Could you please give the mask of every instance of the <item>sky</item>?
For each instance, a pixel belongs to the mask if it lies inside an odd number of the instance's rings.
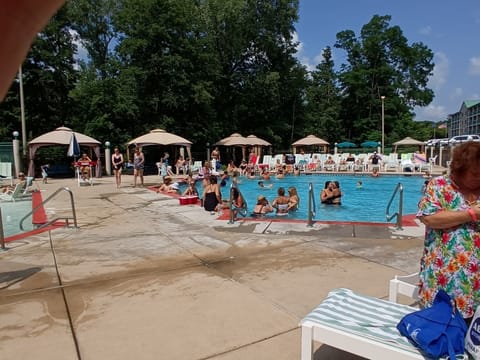
[[[464,100],[480,100],[480,18],[480,0],[312,0],[300,0],[299,20],[296,26],[296,39],[299,43],[297,57],[310,71],[320,62],[323,47],[331,46],[333,53],[333,57],[336,67],[345,62],[345,51],[334,48],[337,33],[346,30],[352,30],[358,38],[362,26],[369,22],[374,15],[391,15],[390,26],[399,26],[410,45],[419,41],[433,51],[435,67],[427,85],[434,91],[435,97],[429,107],[415,108],[416,120],[441,121],[446,120],[447,116],[459,111]]]

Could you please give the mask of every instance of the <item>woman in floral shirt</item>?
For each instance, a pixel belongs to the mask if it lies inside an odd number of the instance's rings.
[[[426,226],[425,243],[424,253],[421,261],[420,276],[420,296],[423,304],[427,306],[432,304],[438,288],[442,288],[455,299],[459,310],[467,321],[471,319],[476,308],[480,303],[480,224],[478,220],[480,216],[480,143],[468,142],[454,148],[450,171],[450,176],[442,176],[434,178],[430,181],[426,189],[425,195],[420,201],[417,216]]]

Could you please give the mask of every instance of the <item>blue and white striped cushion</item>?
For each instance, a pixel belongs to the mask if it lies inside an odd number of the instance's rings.
[[[381,342],[413,352],[417,352],[413,345],[410,344],[407,338],[403,337],[396,328],[397,324],[403,316],[417,310],[416,308],[386,301],[381,299],[355,294],[352,290],[340,288],[331,291],[323,302],[302,320],[301,324],[308,322],[319,323],[333,328]]]

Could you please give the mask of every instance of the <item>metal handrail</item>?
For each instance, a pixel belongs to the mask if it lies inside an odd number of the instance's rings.
[[[232,183],[230,187],[229,198],[229,224],[233,224],[235,219],[235,212],[238,212],[241,216],[245,217],[247,215],[248,211],[248,207],[247,203],[240,190],[236,184]],[[242,197],[243,203],[242,207],[238,208],[233,205],[233,197],[234,189],[236,189],[241,197]]]
[[[308,198],[309,199],[308,204],[308,219],[307,226],[312,227],[313,225],[313,219],[316,215],[315,195],[314,194],[313,184],[310,181],[309,185],[309,189]]]
[[[397,224],[396,222],[397,229],[402,229],[403,221],[402,223],[403,213],[403,185],[400,183],[398,183],[394,190],[386,209],[386,216],[387,222],[394,218],[395,216],[397,219]],[[390,210],[390,208],[397,193],[399,194],[399,205],[398,212],[395,213],[391,215],[389,214]]]
[[[25,216],[20,220],[20,229],[24,232],[23,223],[29,216],[33,215],[36,211],[42,207],[47,203],[59,193],[63,191],[69,192],[72,211],[72,217],[58,217],[38,227],[39,228],[45,227],[50,225],[58,220],[63,219],[67,222],[66,223],[68,228],[69,220],[72,219],[74,223],[74,228],[78,228],[77,221],[76,213],[73,195],[72,191],[67,187],[63,187],[58,189],[46,199],[39,204],[34,208]]]

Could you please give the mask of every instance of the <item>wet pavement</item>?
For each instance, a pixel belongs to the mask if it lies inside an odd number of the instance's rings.
[[[159,176],[147,176],[145,188],[132,188],[132,176],[123,176],[123,186],[117,190],[111,177],[98,178],[92,186],[77,186],[76,179],[51,179],[48,184],[37,183],[44,199],[60,187],[69,187],[74,194],[79,229],[61,228],[8,243],[6,251],[0,252],[0,359],[138,359],[213,359],[217,360],[262,359],[300,359],[300,320],[323,300],[332,288],[345,287],[367,295],[388,298],[388,281],[398,274],[408,274],[417,271],[423,240],[423,225],[405,226],[402,231],[390,226],[315,223],[312,228],[302,222],[238,221],[233,224],[220,220],[196,205],[179,205],[178,199],[148,190],[146,186],[159,184]],[[63,192],[45,206],[49,218],[70,212],[68,193]],[[314,359],[359,359],[352,355],[318,344]]]

